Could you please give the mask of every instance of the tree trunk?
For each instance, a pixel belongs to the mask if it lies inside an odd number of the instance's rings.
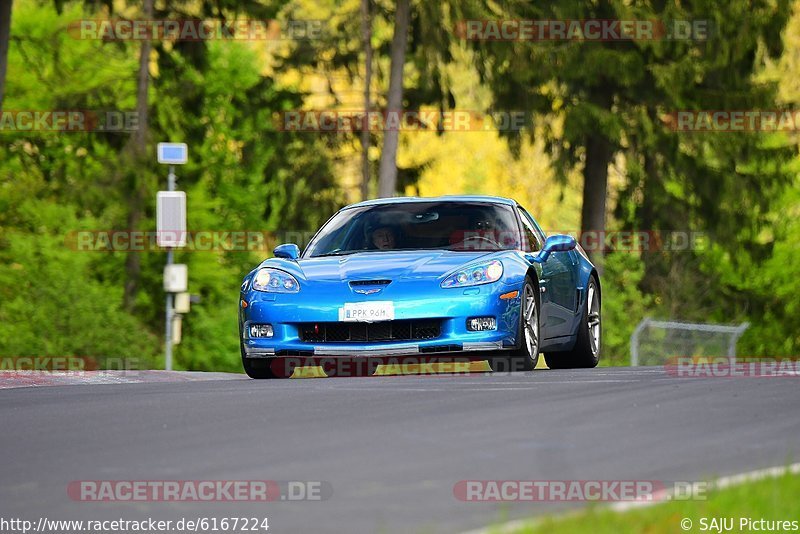
[[[8,59],[8,54],[10,39],[10,31],[12,7],[12,0],[0,0],[0,111],[3,107],[5,91],[5,87]]]
[[[598,251],[587,251],[594,261],[601,259],[603,254],[602,247],[605,224],[607,189],[608,169],[613,153],[609,142],[599,134],[593,133],[587,136],[586,143],[586,157],[584,171],[584,183],[581,220],[581,235],[585,237],[590,236],[594,239],[589,242],[596,242],[599,246]],[[602,266],[598,265],[598,270]]]
[[[145,181],[140,169],[146,168],[143,160],[146,156],[146,149],[148,122],[148,108],[149,68],[151,44],[148,40],[142,40],[141,44],[137,82],[137,103],[136,107],[138,122],[138,127],[129,140],[125,149],[128,168],[122,171],[129,174],[128,208],[127,227],[128,231],[137,230],[143,216],[146,191]],[[126,273],[126,280],[124,288],[123,303],[125,309],[132,310],[138,288],[141,270],[141,263],[139,253],[135,251],[130,251],[127,256],[125,265]],[[147,21],[153,18],[153,0],[144,0],[144,17]]]
[[[670,261],[665,259],[664,255],[652,253],[661,245],[659,231],[665,230],[659,222],[659,216],[657,203],[659,198],[664,198],[664,192],[660,174],[656,161],[656,156],[644,149],[644,174],[643,197],[638,219],[642,227],[634,229],[638,231],[650,232],[647,244],[649,248],[640,256],[644,266],[644,276],[640,283],[640,288],[647,292],[656,292],[663,288],[657,288],[659,281],[665,280]]]
[[[390,82],[387,103],[387,112],[392,113],[400,113],[402,106],[403,78],[410,13],[410,0],[397,0],[394,34],[391,47]],[[384,135],[384,142],[381,156],[379,174],[379,197],[392,197],[395,193],[397,182],[397,169],[396,160],[399,136],[399,128],[388,128]]]
[[[136,108],[138,120],[138,127],[135,131],[131,140],[132,143],[131,148],[134,154],[138,157],[144,157],[146,150],[146,140],[148,125],[148,99],[149,77],[149,67],[151,48],[151,43],[147,40],[143,40],[141,44],[137,82],[137,103]],[[144,15],[146,20],[151,20],[153,11],[153,0],[145,0],[144,5]]]
[[[362,37],[365,54],[365,73],[364,104],[365,118],[371,109],[371,95],[370,91],[371,87],[373,52],[371,43],[372,29],[369,0],[361,0]],[[369,122],[366,117],[361,132],[362,156],[362,171],[361,194],[362,200],[366,200],[369,195],[370,172],[369,165],[369,155],[370,139]]]
[[[654,253],[660,251],[666,235],[662,233],[674,229],[673,220],[682,221],[679,214],[674,207],[669,207],[669,197],[665,189],[663,169],[659,164],[663,140],[658,136],[654,142],[637,148],[643,155],[644,181],[642,188],[642,200],[637,219],[641,226],[637,230],[650,232],[647,244],[648,248],[641,258],[644,265],[644,275],[639,285],[641,290],[648,293],[669,293],[669,272],[674,263],[674,259],[670,254]],[[648,106],[647,113],[651,124],[657,124],[659,119],[656,110],[653,106]],[[681,224],[686,225],[685,219]],[[673,217],[677,214],[678,218]]]
[[[638,229],[643,231],[664,230],[659,227],[660,220],[660,199],[664,198],[664,187],[658,162],[660,141],[657,136],[655,144],[650,146],[646,143],[636,147],[639,153],[643,154],[644,180],[642,188],[643,196],[638,218],[642,226]],[[657,124],[659,120],[656,110],[653,106],[647,106],[647,114],[651,124]]]
[[[644,174],[643,195],[640,214],[641,228],[636,230],[651,231],[657,230],[657,212],[656,203],[657,195],[662,194],[663,187],[660,182],[660,174],[656,165],[656,155],[645,151],[643,156],[644,162]]]

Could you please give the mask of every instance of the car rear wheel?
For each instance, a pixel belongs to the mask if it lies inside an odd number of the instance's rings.
[[[596,367],[599,361],[601,345],[601,297],[598,284],[595,277],[591,275],[587,288],[587,298],[584,305],[583,316],[579,326],[575,346],[571,351],[549,352],[545,354],[545,360],[549,368],[554,369],[583,368],[591,368]]]
[[[531,278],[527,278],[521,294],[521,309],[519,330],[520,346],[516,349],[503,356],[497,356],[489,358],[489,364],[493,371],[529,371],[534,369],[538,363],[540,340],[538,287]]]

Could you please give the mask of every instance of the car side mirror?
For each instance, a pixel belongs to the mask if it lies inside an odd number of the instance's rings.
[[[543,263],[548,259],[550,254],[554,252],[564,252],[576,249],[577,243],[574,237],[567,235],[554,235],[547,238],[542,250],[532,260],[538,263]]]
[[[296,260],[300,257],[300,252],[299,247],[295,244],[281,244],[273,250],[275,257],[283,258],[291,260]]]

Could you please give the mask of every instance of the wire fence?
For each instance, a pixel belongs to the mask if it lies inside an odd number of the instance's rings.
[[[736,347],[738,340],[749,326],[747,322],[737,325],[724,325],[701,323],[690,323],[671,321],[658,321],[646,318],[638,324],[630,339],[631,366],[663,365],[673,358],[682,357],[727,357],[733,365],[736,360]]]

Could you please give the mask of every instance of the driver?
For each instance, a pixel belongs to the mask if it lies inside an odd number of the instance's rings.
[[[396,246],[396,236],[394,230],[388,226],[380,226],[371,231],[370,242],[375,249],[386,250],[394,249]]]
[[[474,218],[472,222],[472,228],[473,236],[478,236],[495,241],[496,237],[495,233],[496,225],[495,221],[487,212],[481,211]]]

